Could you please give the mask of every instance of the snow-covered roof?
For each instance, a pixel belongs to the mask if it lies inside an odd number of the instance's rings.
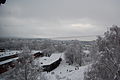
[[[20,53],[20,51],[15,50],[13,51],[0,52],[0,58],[13,55]]]
[[[19,50],[9,50],[11,51],[1,52],[0,53],[0,58],[13,55],[23,52]],[[42,51],[38,50],[33,50],[32,49],[31,54],[34,54],[38,52],[42,53]]]
[[[47,65],[48,65],[54,62],[60,58],[61,57],[61,53],[54,53],[49,57],[43,57],[39,58],[37,65],[39,62],[40,66]],[[37,61],[36,60],[36,62],[37,62]]]
[[[40,50],[33,50],[32,49],[31,54],[39,53],[38,52],[42,53],[42,51]]]
[[[10,50],[12,51],[0,52],[0,58],[13,55],[17,54],[22,52],[23,51],[15,50]],[[10,62],[19,58],[17,57],[9,59],[8,59],[0,62],[0,65]],[[33,50],[32,49],[31,54],[34,54],[40,52],[41,53],[43,51],[37,50]]]
[[[0,62],[0,65],[13,61],[18,59],[18,57],[14,58],[13,58],[3,61]]]

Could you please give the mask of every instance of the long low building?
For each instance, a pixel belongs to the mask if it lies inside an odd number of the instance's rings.
[[[3,52],[0,52],[0,62],[13,58],[18,57],[18,53],[20,53],[20,51],[7,51]]]
[[[22,51],[15,50],[9,51],[10,50],[6,51],[0,52],[0,74],[4,72],[8,71],[9,66],[10,67],[13,68],[15,67],[14,61],[18,60],[19,58],[18,54],[22,53]],[[42,52],[43,51],[40,51],[32,50],[30,54],[34,56],[34,58],[40,57],[44,56]]]
[[[34,64],[38,65],[43,68],[43,71],[49,72],[58,67],[60,63],[62,60],[62,53],[54,53],[49,57],[45,57],[45,56],[38,59],[37,58],[35,62],[37,62]]]

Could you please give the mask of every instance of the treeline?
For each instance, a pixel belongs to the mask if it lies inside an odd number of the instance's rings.
[[[68,45],[66,44],[65,44],[61,41],[55,41],[47,39],[21,39],[23,38],[19,39],[11,38],[12,39],[7,39],[1,38],[0,41],[0,48],[3,48],[9,50],[21,50],[24,45],[28,46],[30,50],[41,50],[49,48],[52,46],[56,48],[55,49],[61,52],[62,51],[64,50],[60,48],[63,48],[63,45]]]
[[[42,50],[47,49],[54,48],[56,51],[61,52],[65,51],[67,46],[68,46],[76,40],[61,41],[59,40],[43,39],[39,38],[41,39],[37,38],[39,39],[30,38],[32,39],[22,38],[0,38],[0,48],[3,49],[3,48],[9,50],[22,50],[22,47],[26,46],[25,45],[29,47],[30,50]],[[92,42],[82,41],[77,41],[82,45],[89,44]]]

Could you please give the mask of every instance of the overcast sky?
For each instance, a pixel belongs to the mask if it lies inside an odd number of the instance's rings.
[[[102,35],[105,30],[106,32],[107,28],[107,27],[111,27],[113,24],[120,25],[120,0],[7,0],[7,1],[4,5],[0,6],[0,37],[13,37],[32,38],[49,38],[60,37],[79,36],[98,35]],[[88,37],[85,39],[90,40],[94,39],[94,37]]]

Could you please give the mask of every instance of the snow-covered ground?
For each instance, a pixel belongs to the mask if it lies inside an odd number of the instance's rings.
[[[37,59],[36,62],[42,63],[40,62],[44,63],[42,65],[45,64],[49,64],[60,57],[60,55],[62,59],[63,59],[61,63],[57,68],[52,71],[47,73],[48,72],[43,72],[44,76],[49,80],[83,80],[84,78],[84,73],[87,69],[89,65],[85,66],[81,66],[81,67],[69,65],[67,64],[64,58],[64,53],[59,54],[61,53],[57,54],[54,54],[50,57],[45,57]],[[41,67],[41,64],[39,64],[40,65]]]
[[[90,54],[90,51],[88,50],[84,50],[82,51],[86,54]]]
[[[48,80],[83,80],[84,78],[84,71],[87,70],[88,66],[77,67],[68,65],[66,63],[62,62],[59,67],[52,71],[48,73],[44,72],[46,73],[44,73]]]

